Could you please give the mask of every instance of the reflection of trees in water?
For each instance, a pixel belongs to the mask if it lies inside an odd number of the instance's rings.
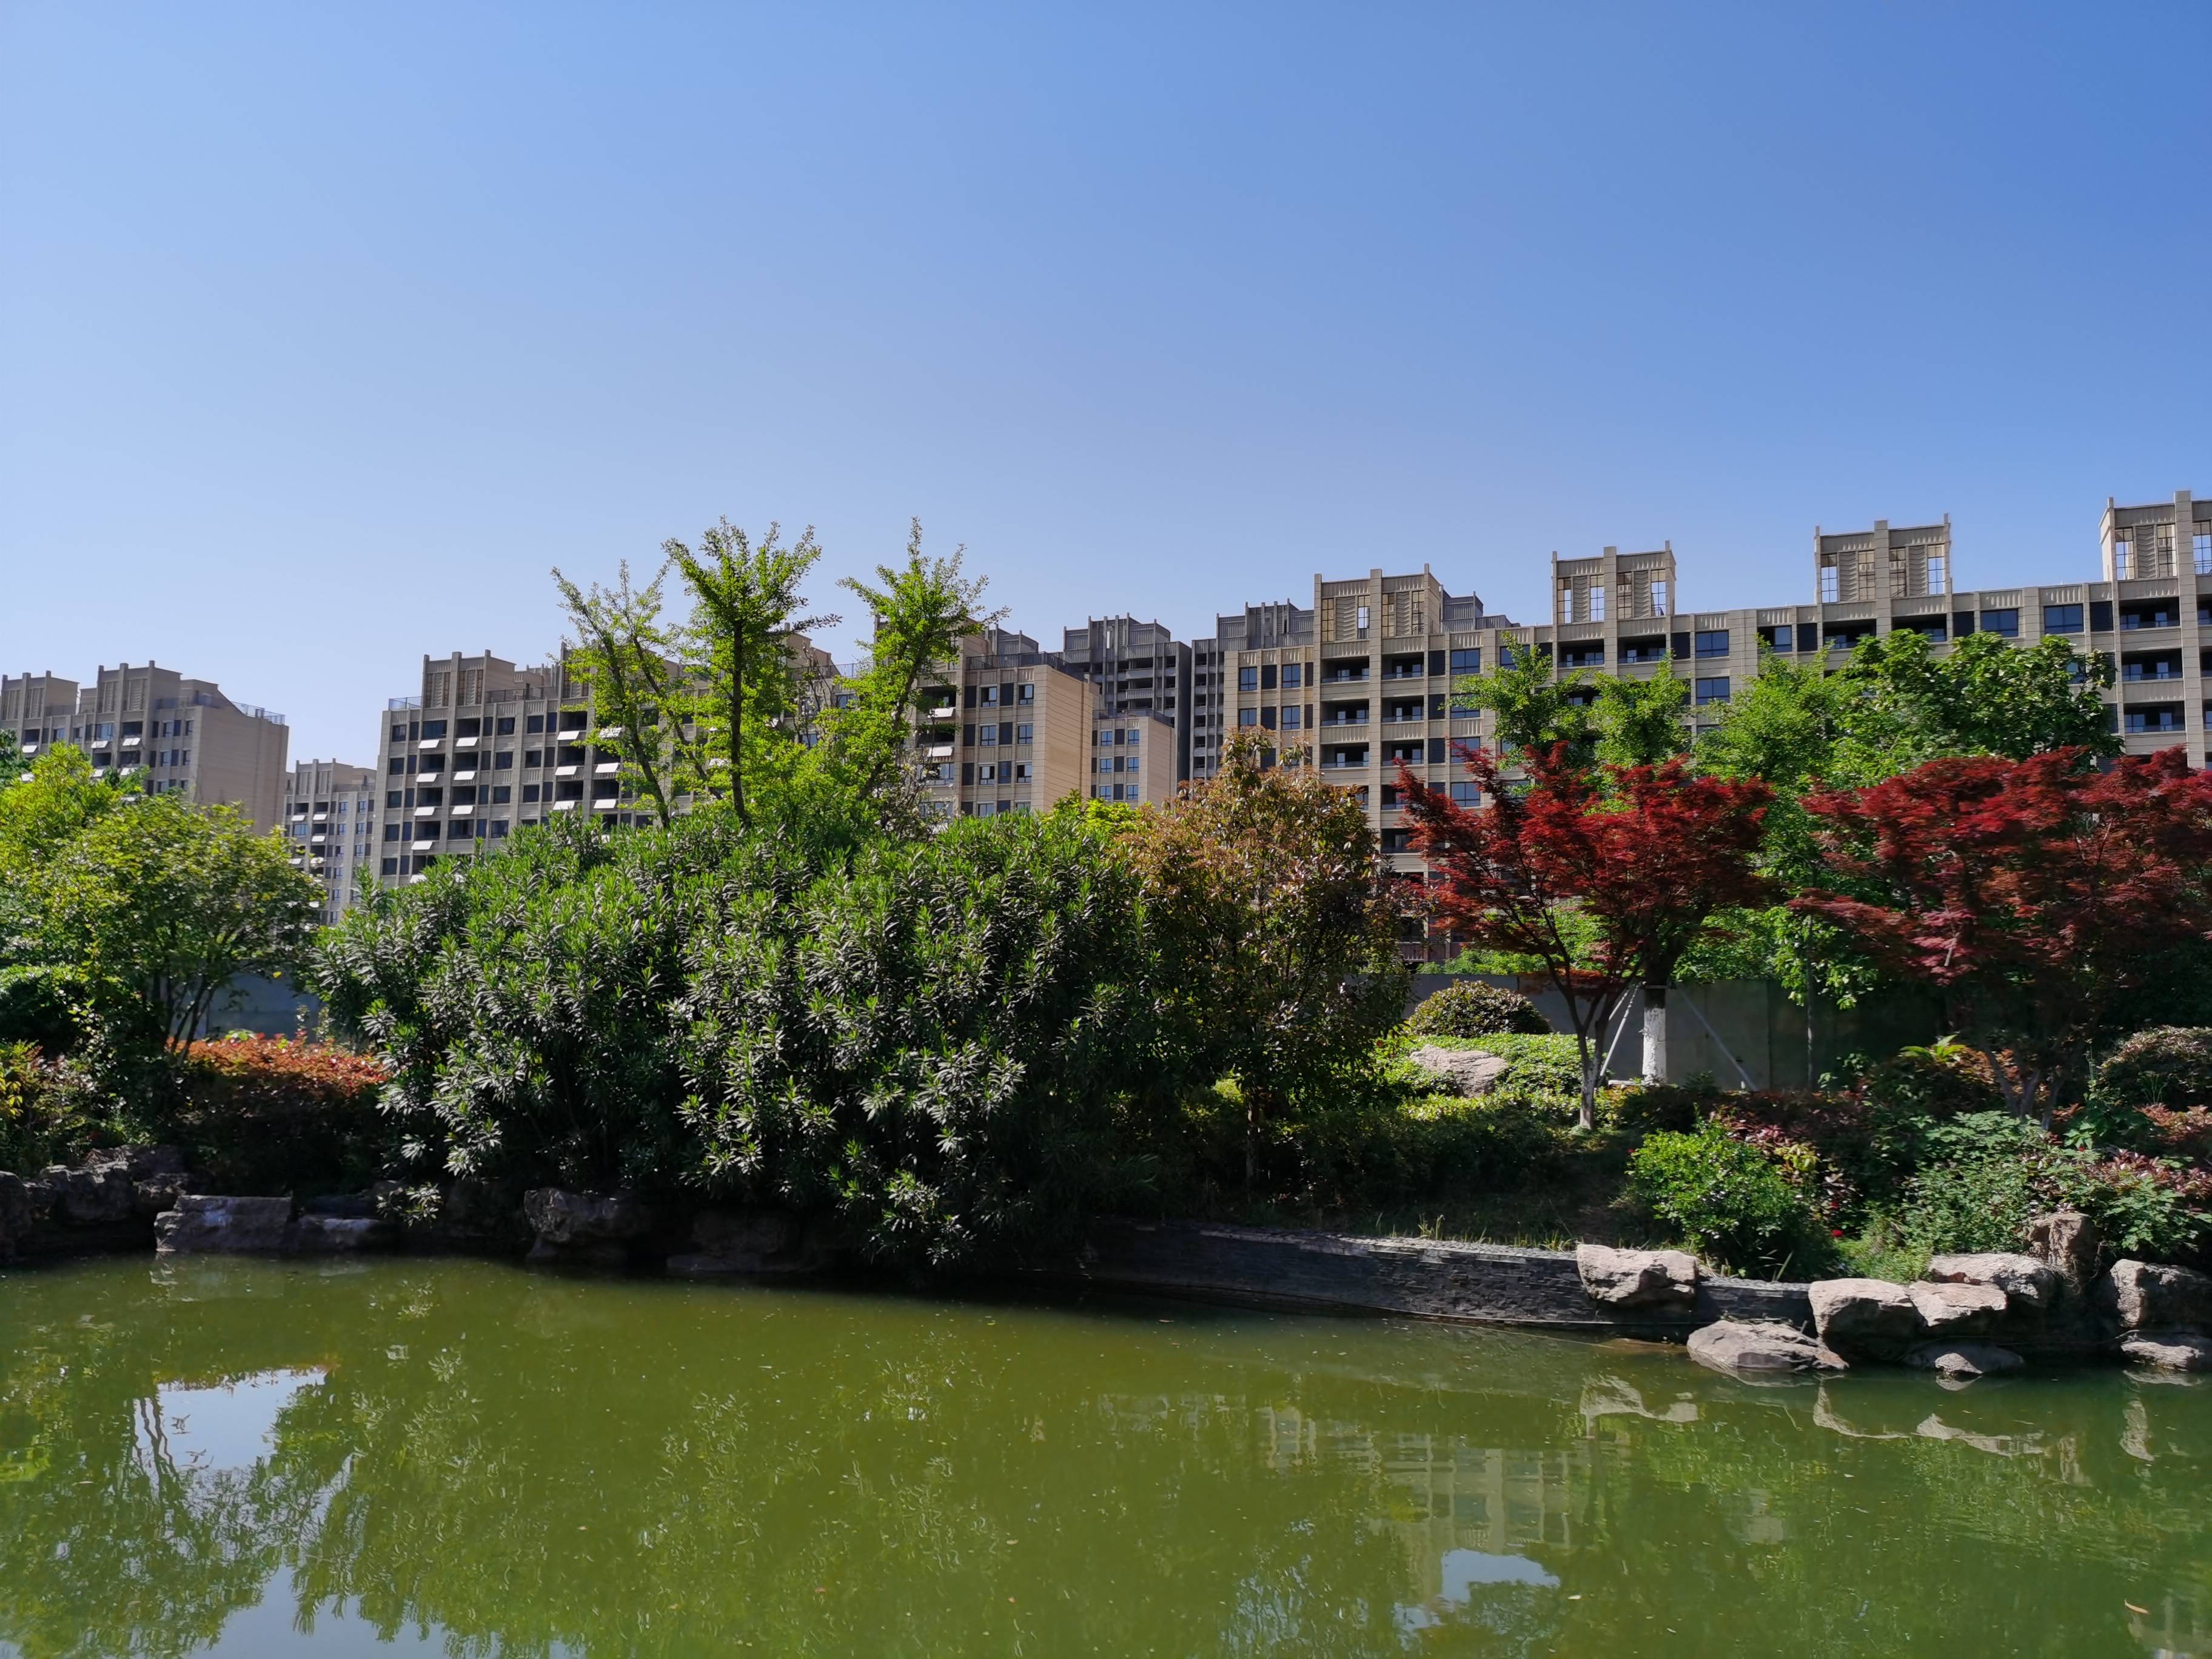
[[[2057,1652],[2092,1614],[2118,1638],[2121,1601],[2156,1607],[2162,1630],[2192,1619],[2212,1510],[2204,1483],[2207,1395],[2114,1383],[1945,1395],[1919,1378],[1759,1391],[1686,1372],[1678,1362],[1547,1344],[1457,1347],[1449,1334],[1362,1334],[1347,1362],[1139,1342],[1117,1322],[839,1298],[765,1298],[571,1284],[456,1262],[323,1279],[259,1269],[252,1296],[178,1303],[111,1271],[8,1281],[41,1328],[0,1355],[0,1428],[35,1474],[0,1486],[0,1634],[30,1655],[185,1653],[289,1573],[303,1626],[343,1606],[386,1634],[432,1628],[455,1654],[687,1653],[738,1647],[799,1653],[1172,1651],[1311,1656],[1660,1650],[1668,1627],[1741,1650],[1881,1651],[1964,1628],[2019,1629]],[[272,1454],[247,1471],[180,1469],[143,1415],[160,1382],[301,1364],[312,1357],[328,1374],[283,1408]]]

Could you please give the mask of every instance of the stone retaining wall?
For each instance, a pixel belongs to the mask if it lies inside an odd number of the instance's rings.
[[[1040,1270],[1030,1276],[1095,1288],[1127,1290],[1239,1305],[1353,1315],[1390,1316],[1581,1333],[1677,1340],[1716,1320],[1775,1321],[1810,1330],[1813,1315],[1806,1285],[1701,1276],[1694,1304],[1683,1310],[1614,1309],[1595,1302],[1584,1289],[1572,1252],[1398,1237],[1380,1238],[1187,1222],[1104,1220],[1093,1224],[1079,1265]]]

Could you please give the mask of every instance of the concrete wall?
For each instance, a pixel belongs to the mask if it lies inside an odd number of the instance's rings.
[[[1934,999],[1901,996],[1875,999],[1849,1010],[1817,1006],[1811,1012],[1791,1003],[1778,984],[1765,981],[1731,981],[1674,988],[1668,995],[1668,1079],[1678,1084],[1707,1073],[1723,1087],[1760,1089],[1808,1087],[1854,1050],[1881,1059],[1907,1044],[1930,1042],[1941,1033],[1942,1010]],[[1625,1081],[1642,1075],[1642,1008],[1640,998],[1632,996],[1626,1009],[1626,1029],[1613,1045],[1607,1075]],[[1542,981],[1507,975],[1468,976],[1522,992],[1559,1032],[1571,1030],[1563,999]],[[1409,1008],[1463,976],[1417,975],[1409,999]],[[1607,1031],[1608,1042],[1619,1027],[1619,1019]]]

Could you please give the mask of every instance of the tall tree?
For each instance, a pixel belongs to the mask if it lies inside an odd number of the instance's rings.
[[[1589,760],[1598,733],[1592,706],[1592,677],[1582,671],[1556,673],[1550,648],[1524,645],[1510,632],[1499,632],[1497,662],[1488,673],[1460,678],[1453,685],[1455,708],[1491,710],[1498,745],[1510,759],[1566,744],[1570,757],[1578,763]]]
[[[1953,1000],[1953,1018],[1990,1054],[1996,1073],[2015,1109],[2051,1111],[2082,1079],[2081,1056],[2126,996],[2163,972],[2178,952],[2212,943],[2212,775],[2191,771],[2185,750],[2172,749],[2094,770],[2079,750],[2032,755],[2026,759],[1945,758],[1862,789],[1811,795],[1803,803],[1817,821],[1824,878],[1791,907],[1832,923],[1899,973],[1939,988]],[[1994,1063],[2008,1048],[2013,1066]]]
[[[574,636],[569,659],[572,672],[590,686],[602,740],[611,727],[633,782],[648,795],[664,827],[672,820],[675,778],[704,771],[696,757],[696,739],[684,737],[690,689],[684,682],[677,635],[660,622],[666,566],[642,589],[633,587],[629,564],[623,561],[615,587],[581,589],[556,567],[552,573]]]
[[[1672,655],[1663,655],[1650,678],[1640,680],[1617,676],[1599,682],[1595,707],[1595,758],[1604,763],[1619,766],[1656,766],[1687,750],[1690,737],[1684,722],[1690,696],[1689,684],[1674,672]]]
[[[1368,1059],[1376,1039],[1402,1017],[1404,987],[1395,947],[1397,915],[1364,809],[1351,794],[1324,781],[1297,748],[1285,752],[1282,766],[1263,767],[1256,736],[1233,735],[1215,775],[1128,820],[1125,840],[1144,878],[1146,910],[1166,963],[1205,964],[1205,972],[1174,975],[1189,1038],[1221,1073],[1235,1076],[1246,1103],[1248,1179],[1261,1124],[1286,1102]]]
[[[837,623],[836,616],[801,616],[806,603],[799,587],[821,555],[811,526],[787,548],[780,540],[780,526],[773,523],[757,544],[725,518],[702,533],[698,553],[675,538],[664,544],[668,558],[682,576],[695,604],[689,638],[696,670],[704,673],[712,689],[699,710],[696,736],[708,754],[708,774],[702,785],[712,791],[714,773],[726,776],[729,797],[740,823],[750,824],[746,793],[748,715],[759,731],[774,730],[781,721],[787,738],[797,743],[788,724],[798,709],[799,671],[792,652],[793,636]]]
[[[1753,864],[1771,793],[1764,784],[1693,775],[1679,757],[1659,767],[1577,767],[1564,743],[1524,757],[1531,780],[1525,789],[1508,786],[1492,757],[1477,751],[1466,763],[1492,805],[1481,811],[1462,806],[1401,768],[1399,788],[1414,828],[1413,844],[1431,866],[1433,908],[1458,934],[1479,945],[1534,958],[1566,1006],[1581,1058],[1581,1127],[1593,1128],[1605,1030],[1631,990],[1644,990],[1646,1073],[1663,1070],[1666,992],[1682,956],[1711,933],[1716,913],[1758,901],[1765,889]]]

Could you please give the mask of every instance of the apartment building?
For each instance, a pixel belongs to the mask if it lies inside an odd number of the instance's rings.
[[[1065,666],[1026,634],[994,627],[964,641],[958,659],[940,665],[940,678],[924,691],[917,716],[916,753],[931,809],[943,817],[1044,811],[1060,799],[1082,793],[1089,775],[1096,690],[1092,681]]]
[[[0,729],[12,729],[27,756],[60,742],[82,748],[99,775],[135,778],[150,793],[178,793],[205,803],[237,805],[263,833],[276,828],[283,805],[289,734],[283,714],[234,702],[212,684],[150,663],[99,667],[91,684],[80,684],[50,673],[0,678]]]
[[[380,785],[377,769],[331,760],[305,760],[295,763],[285,779],[284,830],[290,846],[292,865],[313,876],[325,890],[322,921],[337,922],[376,878]]]
[[[1157,715],[1170,723],[1173,746],[1171,779],[1178,781],[1190,776],[1192,651],[1159,623],[1124,617],[1089,620],[1084,627],[1065,629],[1059,659],[1068,669],[1093,681],[1098,694],[1093,720],[1106,730],[1147,732],[1150,726],[1131,726],[1125,716]]]

